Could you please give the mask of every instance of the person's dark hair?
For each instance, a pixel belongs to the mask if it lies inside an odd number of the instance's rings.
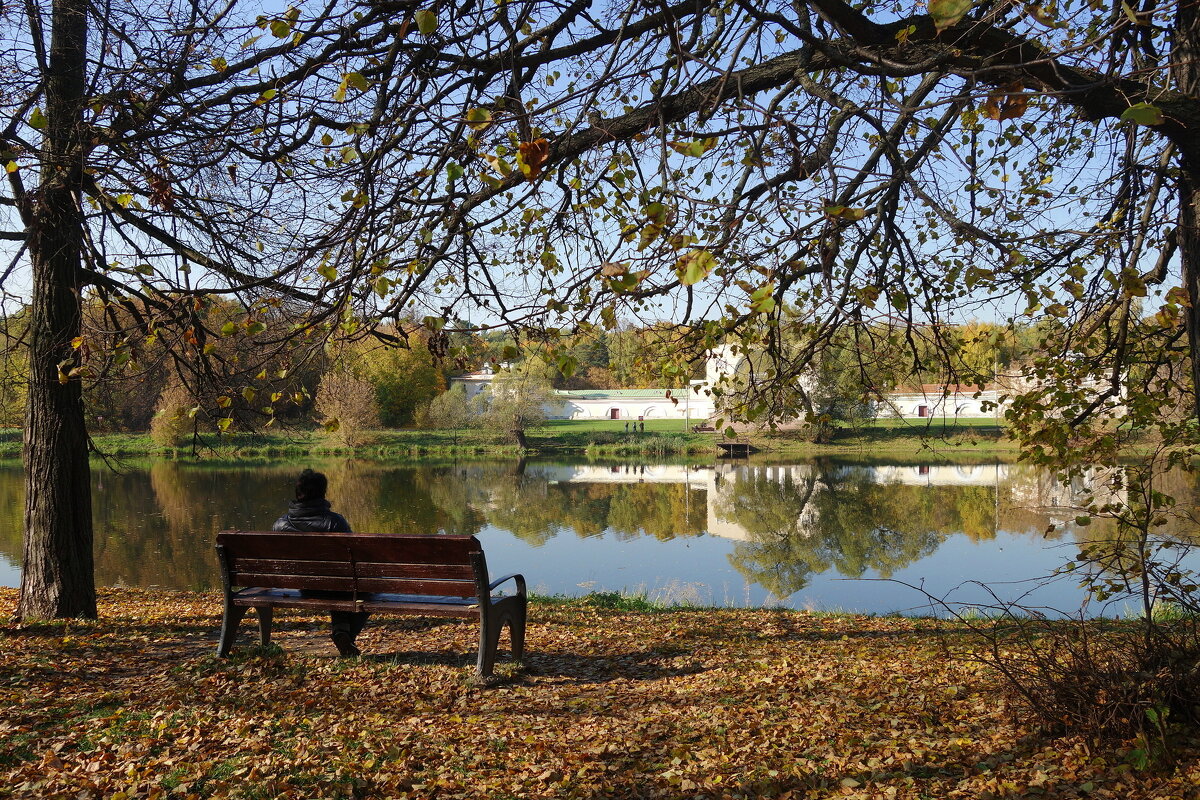
[[[327,491],[327,479],[324,474],[310,469],[305,469],[298,478],[295,485],[295,496],[297,501],[324,499]]]

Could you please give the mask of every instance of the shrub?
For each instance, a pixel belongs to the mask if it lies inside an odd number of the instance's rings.
[[[328,434],[345,447],[353,448],[366,442],[370,431],[377,429],[380,423],[375,388],[372,383],[348,370],[339,369],[328,371],[322,379],[316,398],[316,409],[323,419],[323,423]]]
[[[191,412],[196,403],[190,391],[180,381],[174,380],[169,382],[160,395],[155,406],[155,411],[150,423],[150,435],[153,442],[164,447],[177,447],[185,437],[193,435],[196,429],[196,422]]]

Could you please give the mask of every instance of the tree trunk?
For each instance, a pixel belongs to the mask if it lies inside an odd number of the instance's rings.
[[[1179,180],[1179,227],[1177,235],[1184,285],[1188,292],[1191,305],[1187,314],[1187,327],[1194,398],[1194,415],[1200,421],[1200,149],[1194,141],[1195,137],[1200,137],[1200,131],[1193,131],[1192,141],[1180,146],[1181,174]],[[1194,96],[1200,95],[1200,4],[1194,0],[1183,0],[1178,7],[1172,38],[1172,81],[1176,90]]]
[[[30,376],[24,447],[26,492],[24,548],[18,617],[23,619],[96,616],[88,452],[80,380],[65,378],[78,359],[72,340],[81,333],[80,272],[84,222],[80,202],[84,146],[83,115],[85,84],[86,0],[56,0],[53,7],[50,58],[45,95],[47,124],[40,180],[29,238],[33,278],[30,342]]]
[[[1182,158],[1184,168],[1180,177],[1179,206],[1179,227],[1177,235],[1184,285],[1189,294],[1191,305],[1187,310],[1187,324],[1193,393],[1193,414],[1200,422],[1200,165],[1189,165],[1186,155]]]

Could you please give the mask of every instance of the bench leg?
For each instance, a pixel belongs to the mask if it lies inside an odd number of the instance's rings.
[[[226,657],[229,653],[236,636],[241,621],[247,612],[247,608],[227,603],[225,607],[219,644],[217,653],[219,657]]]
[[[263,648],[269,646],[272,627],[273,615],[273,607],[269,606],[265,606],[256,608],[257,613],[260,633],[260,643]]]
[[[519,613],[514,613],[509,620],[509,626],[512,644],[511,648],[513,659],[518,663],[523,661],[524,655],[525,632],[526,626],[526,608],[523,602],[519,609]]]
[[[481,619],[480,638],[480,646],[476,669],[478,678],[487,682],[493,675],[498,646],[504,627],[508,627],[511,639],[511,650],[514,661],[523,661],[526,620],[526,602],[524,596],[514,596],[500,600],[493,605],[485,621]]]
[[[500,635],[503,625],[503,619],[494,616],[490,621],[481,620],[479,649],[476,670],[476,679],[486,682],[493,676],[496,653]]]

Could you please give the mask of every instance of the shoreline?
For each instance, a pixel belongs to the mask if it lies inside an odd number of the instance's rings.
[[[158,445],[145,433],[93,433],[94,459],[142,457],[187,461],[231,461],[345,457],[379,460],[423,462],[440,459],[479,460],[567,457],[592,459],[660,458],[719,461],[721,434],[681,431],[679,421],[648,420],[645,432],[626,433],[615,423],[584,421],[559,421],[525,432],[529,446],[526,450],[489,432],[403,429],[375,431],[365,436],[362,445],[346,447],[315,431],[288,431],[267,434],[250,432],[202,436],[194,443],[171,448]],[[1003,427],[992,423],[948,427],[877,424],[856,432],[843,428],[833,442],[819,444],[806,441],[797,431],[741,432],[737,435],[751,446],[755,462],[794,458],[833,458],[840,460],[908,459],[915,464],[985,459],[1014,460],[1018,454],[1017,444],[1006,437]],[[21,459],[20,430],[0,430],[0,460]]]

